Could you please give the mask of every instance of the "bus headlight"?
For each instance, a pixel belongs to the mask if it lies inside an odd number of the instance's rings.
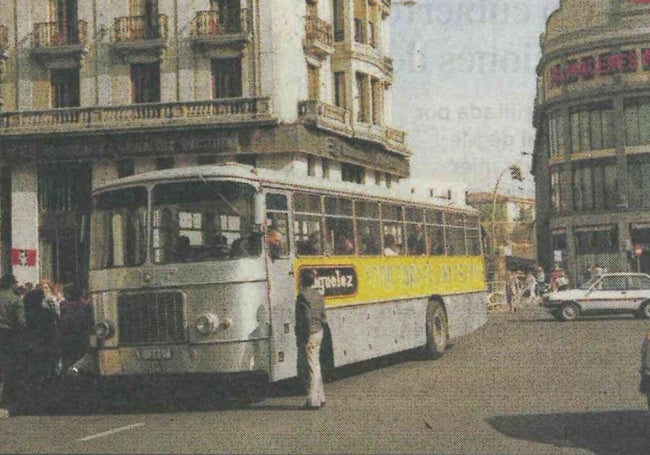
[[[102,321],[95,324],[93,328],[94,333],[98,340],[103,340],[107,339],[111,337],[115,334],[115,328],[114,324],[110,321]]]
[[[212,314],[206,314],[199,317],[196,322],[195,327],[198,332],[203,335],[209,335],[210,333],[215,332],[219,325],[219,320],[217,316]]]

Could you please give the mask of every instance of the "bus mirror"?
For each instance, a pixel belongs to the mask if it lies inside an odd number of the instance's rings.
[[[259,192],[255,194],[254,209],[254,224],[259,225],[263,225],[265,221],[265,215],[266,217],[265,208],[265,197],[263,193]]]

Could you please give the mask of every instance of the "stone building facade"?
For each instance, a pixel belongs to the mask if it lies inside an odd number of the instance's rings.
[[[295,172],[300,175],[387,186],[409,174],[409,154],[404,133],[391,127],[392,60],[387,56],[391,0],[129,0],[110,2],[95,0],[2,0],[0,10],[0,130],[2,271],[12,270],[20,281],[35,281],[42,278],[85,284],[88,265],[88,218],[91,188],[116,178],[155,169],[232,161]]]
[[[640,0],[562,0],[559,8],[548,19],[545,33],[541,37],[542,56],[538,66],[538,84],[533,123],[537,131],[533,162],[536,190],[538,258],[547,268],[556,263],[562,264],[574,281],[579,283],[587,277],[589,267],[597,263],[611,271],[639,270],[650,273],[650,37],[647,26],[650,21],[650,3]],[[638,260],[632,255],[635,249],[642,253]]]

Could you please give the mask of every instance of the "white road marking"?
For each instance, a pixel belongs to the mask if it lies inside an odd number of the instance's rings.
[[[77,440],[79,442],[83,442],[102,437],[110,435],[116,433],[140,427],[146,424],[142,422],[122,427],[117,428],[85,437]]]

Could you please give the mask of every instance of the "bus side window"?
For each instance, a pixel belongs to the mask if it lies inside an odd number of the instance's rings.
[[[436,256],[445,254],[444,232],[443,227],[442,212],[438,210],[425,210],[427,240],[429,245],[429,255]]]
[[[267,208],[266,221],[266,242],[269,256],[273,259],[289,256],[288,218],[288,206],[286,196],[281,194],[266,194],[266,201]]]
[[[305,193],[296,193],[294,196],[294,242],[296,246],[296,251],[298,255],[308,256],[321,255],[323,251],[323,241],[321,229],[321,204],[319,196]]]
[[[384,245],[384,254],[393,255],[394,252],[397,255],[403,255],[405,252],[405,246],[403,228],[404,226],[402,218],[402,206],[387,204],[382,204],[381,209],[382,229],[384,244],[388,240],[392,245]]]
[[[325,197],[325,224],[327,235],[327,243],[330,253],[337,255],[355,255],[355,247],[353,223],[353,213],[352,202],[350,199],[337,197]]]
[[[379,203],[360,201],[355,201],[356,234],[359,244],[359,254],[364,256],[373,255],[381,255],[381,233],[379,215]]]

